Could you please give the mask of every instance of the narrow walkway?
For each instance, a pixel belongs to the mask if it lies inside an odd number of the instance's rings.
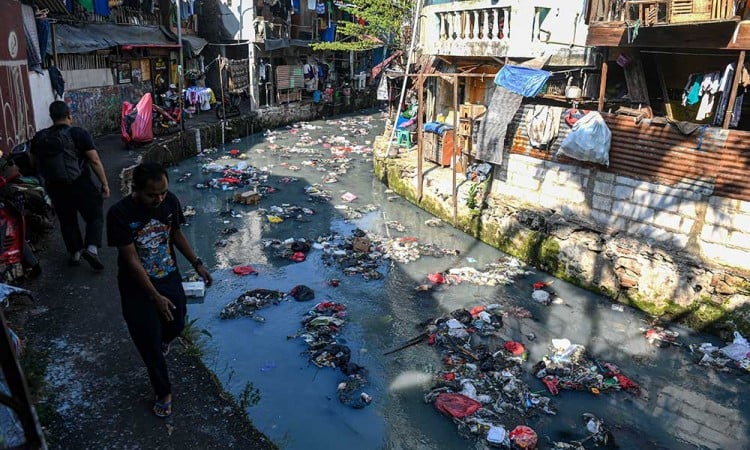
[[[130,339],[121,314],[120,301],[116,286],[116,250],[109,248],[102,249],[102,259],[107,268],[101,273],[95,274],[86,266],[67,268],[65,251],[56,228],[38,248],[43,271],[42,276],[26,285],[37,295],[37,303],[30,306],[24,329],[29,360],[27,377],[32,379],[46,373],[43,395],[37,406],[51,448],[180,448],[221,449],[233,447],[259,449],[275,448],[267,439],[253,428],[243,411],[231,401],[196,355],[179,346],[167,357],[175,390],[174,415],[168,420],[158,419],[150,412],[151,390],[144,367]],[[95,139],[112,185],[113,198],[105,202],[105,211],[122,196],[118,188],[121,169],[134,163],[138,153],[125,151],[118,134]]]

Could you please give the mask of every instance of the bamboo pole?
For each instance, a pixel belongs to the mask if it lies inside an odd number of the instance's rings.
[[[598,107],[599,112],[603,111],[604,107],[605,100],[606,86],[608,70],[608,58],[609,52],[606,47],[604,50],[604,57],[602,63],[599,94]]]
[[[415,7],[414,16],[412,24],[412,33],[410,47],[408,53],[407,63],[405,69],[405,74],[408,74],[414,56],[417,30],[421,16],[422,0],[417,0]],[[394,120],[387,147],[385,156],[389,157],[390,152],[396,132],[396,124],[400,114],[406,91],[406,84],[409,76],[405,76],[403,81],[397,110],[396,117]]]
[[[453,137],[452,148],[452,186],[453,208],[453,226],[457,227],[457,218],[458,200],[457,195],[456,152],[458,117],[458,78],[457,74],[453,74],[453,110],[454,114],[453,121],[453,128],[452,133]]]
[[[741,78],[743,70],[746,51],[742,50],[739,54],[734,76],[733,82],[724,119],[722,129],[728,129],[734,110],[734,105],[736,98],[738,88]]]
[[[421,202],[423,194],[423,180],[424,176],[423,171],[423,143],[424,129],[423,131],[424,123],[424,101],[423,97],[424,85],[424,77],[420,76],[418,79],[418,118],[417,122],[418,126],[417,133],[417,155],[418,177],[418,186],[417,201]]]

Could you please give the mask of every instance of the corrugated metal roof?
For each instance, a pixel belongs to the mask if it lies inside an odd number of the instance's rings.
[[[644,122],[636,126],[632,117],[602,114],[612,133],[609,167],[596,166],[599,170],[642,180],[669,185],[691,185],[718,196],[750,201],[750,132],[732,130],[728,131],[713,127],[706,128],[702,136],[699,130],[686,137],[670,125],[651,125]],[[527,139],[525,117],[532,105],[524,105],[518,112],[509,126],[506,142],[506,151],[567,164],[592,167],[592,164],[563,157],[555,158],[555,154],[571,128],[561,119],[559,136],[547,150],[535,149],[530,146]]]
[[[66,3],[64,1],[56,0],[35,0],[33,4],[41,10],[47,9],[51,13],[58,15],[68,15],[69,13],[66,7]]]
[[[57,53],[84,53],[119,46],[175,46],[175,42],[169,40],[157,26],[150,26],[100,23],[91,23],[80,26],[57,23],[55,27]],[[47,53],[52,54],[51,35]]]

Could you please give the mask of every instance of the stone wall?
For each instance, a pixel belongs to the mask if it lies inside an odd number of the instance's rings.
[[[512,197],[556,211],[566,217],[579,218],[614,233],[624,233],[654,245],[689,253],[713,263],[731,266],[744,271],[750,271],[750,202],[711,196],[711,186],[698,188],[693,184],[667,186],[579,166],[567,165],[518,154],[510,154],[506,165],[494,169],[497,173],[492,184],[493,193]]]
[[[745,271],[724,266],[708,256],[689,251],[697,245],[707,249],[708,235],[719,225],[732,236],[749,216],[746,203],[720,201],[689,190],[650,184],[589,169],[512,154],[504,165],[496,169],[496,178],[490,192],[478,194],[480,205],[484,196],[486,206],[478,213],[466,207],[471,185],[459,173],[457,228],[470,234],[553,275],[658,316],[677,319],[694,327],[720,332],[728,332],[739,329],[750,333],[750,275]],[[431,165],[426,162],[423,196],[418,200],[416,173],[416,151],[393,158],[375,157],[375,175],[402,196],[439,217],[452,223],[451,169],[430,169]],[[710,243],[722,248],[712,250],[717,254],[732,245],[748,245],[742,238]],[[716,211],[732,212],[732,220],[725,215],[723,223]]]

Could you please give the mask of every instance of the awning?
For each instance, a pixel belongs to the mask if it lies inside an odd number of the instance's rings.
[[[391,61],[403,54],[402,50],[399,50],[387,58],[382,62],[375,66],[372,70],[372,79],[377,78],[381,71],[389,65]]]
[[[189,34],[182,34],[182,40],[183,48],[186,56],[197,56],[208,43],[206,40],[197,36]],[[161,25],[160,29],[169,39],[176,43],[179,41],[177,35],[167,28]]]
[[[58,53],[85,53],[119,46],[140,47],[177,47],[176,43],[168,39],[157,26],[123,25],[104,23],[91,23],[80,27],[60,23],[55,24],[56,48]],[[50,44],[47,48],[47,53],[52,55],[52,44],[50,35]]]
[[[309,47],[311,41],[295,39],[265,39],[264,42],[265,50],[269,51],[289,47]]]

